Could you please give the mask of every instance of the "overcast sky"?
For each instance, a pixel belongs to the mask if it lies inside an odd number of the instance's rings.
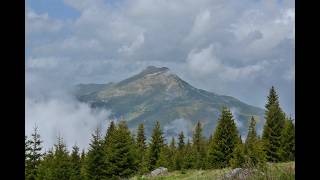
[[[295,59],[294,52],[295,39],[294,35],[295,13],[294,1],[274,0],[175,0],[27,0],[26,7],[26,99],[32,105],[26,106],[26,129],[30,128],[36,121],[38,125],[49,113],[53,122],[54,114],[62,114],[58,109],[63,106],[57,104],[67,102],[77,113],[79,108],[87,112],[88,118],[101,119],[106,112],[92,112],[84,105],[79,106],[72,100],[66,101],[63,90],[77,83],[106,83],[111,81],[116,82],[137,73],[149,65],[169,67],[175,73],[195,87],[222,94],[233,96],[249,104],[264,108],[269,89],[273,84],[279,93],[281,105],[287,114],[294,117],[294,84],[295,78],[294,63]]]

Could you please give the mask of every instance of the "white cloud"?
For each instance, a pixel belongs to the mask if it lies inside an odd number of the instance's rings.
[[[139,35],[129,46],[125,45],[123,46],[119,49],[118,50],[119,53],[125,53],[129,55],[130,55],[135,51],[137,50],[143,45],[144,41],[144,36],[143,34],[139,34]]]
[[[46,32],[50,33],[59,31],[63,27],[63,23],[61,21],[55,20],[50,18],[47,13],[42,14],[38,14],[31,9],[30,8],[26,8],[26,21],[27,19],[26,28],[26,32],[27,34],[32,33],[42,33]]]
[[[189,54],[186,61],[187,61],[188,64],[190,69],[195,73],[203,75],[204,74],[212,73],[216,71],[221,67],[221,63],[219,59],[215,56],[213,51],[214,49],[214,45],[210,45],[210,46],[197,52],[197,50],[192,50]]]
[[[45,141],[44,145],[46,150],[53,146],[54,143],[56,143],[57,138],[60,134],[63,137],[69,148],[73,146],[76,142],[79,147],[84,148],[88,147],[91,135],[97,127],[100,127],[104,132],[109,122],[108,117],[110,112],[103,110],[99,110],[95,111],[90,108],[87,104],[80,103],[76,101],[69,99],[51,99],[44,101],[38,101],[26,97],[26,115],[25,113],[26,120],[26,134],[30,135],[35,124],[39,127],[41,138]]]

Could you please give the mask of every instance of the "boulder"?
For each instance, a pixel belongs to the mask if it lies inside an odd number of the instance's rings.
[[[248,176],[250,176],[251,171],[248,169],[236,168],[232,170],[229,173],[225,174],[224,179],[235,179],[235,178],[239,180],[244,180],[248,178]]]
[[[152,171],[150,171],[152,172],[144,176],[151,177],[163,175],[167,175],[168,173],[168,169],[164,167],[160,167],[156,169]]]

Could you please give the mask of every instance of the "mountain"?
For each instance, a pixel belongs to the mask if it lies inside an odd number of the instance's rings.
[[[258,132],[262,127],[264,110],[260,108],[249,105],[233,97],[229,96],[221,95],[195,88],[180,78],[165,67],[157,68],[159,67],[149,66],[138,74],[117,83],[99,84],[80,84],[76,86],[74,94],[79,101],[89,103],[92,108],[104,108],[112,111],[112,117],[125,119],[131,129],[136,129],[139,123],[144,123],[147,135],[149,136],[156,120],[160,121],[160,123],[167,136],[176,136],[182,129],[189,137],[197,121],[201,121],[204,127],[204,135],[208,137],[213,131],[217,123],[220,111],[223,106],[229,107],[234,114],[238,128],[243,137],[246,135],[249,118],[253,115],[259,117],[258,125]]]

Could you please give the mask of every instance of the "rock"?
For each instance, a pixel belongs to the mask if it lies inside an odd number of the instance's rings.
[[[151,172],[151,173],[145,175],[145,176],[150,177],[164,175],[168,174],[168,169],[164,167],[160,167],[152,171]]]
[[[232,170],[230,171],[232,172],[227,173],[226,175],[225,173],[225,178],[232,178],[237,176],[242,170],[242,168],[236,168]]]
[[[248,169],[236,168],[232,170],[229,173],[225,174],[224,179],[235,179],[244,180],[248,178],[249,175],[250,177],[251,172],[252,171]]]

